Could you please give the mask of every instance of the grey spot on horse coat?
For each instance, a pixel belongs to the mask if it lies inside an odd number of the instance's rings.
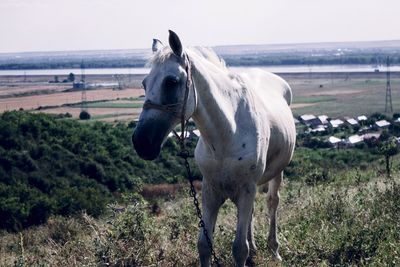
[[[243,143],[242,146],[244,149],[246,147],[246,143]]]
[[[241,161],[242,159],[242,157],[239,157],[238,160]]]

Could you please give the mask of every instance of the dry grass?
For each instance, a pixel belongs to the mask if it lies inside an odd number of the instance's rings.
[[[56,85],[52,84],[31,84],[27,83],[29,84],[20,85],[16,85],[12,86],[8,85],[0,85],[0,95],[1,97],[10,96],[17,94],[28,93],[34,93],[39,91],[41,92],[45,91],[50,92],[60,92],[67,89],[71,88],[71,85],[59,84]]]
[[[309,107],[315,105],[315,103],[294,103],[290,105],[291,109],[296,109],[305,107]]]
[[[160,184],[148,185],[144,185],[141,192],[140,193],[143,197],[147,199],[151,199],[163,197],[173,196],[179,193],[181,193],[185,190],[188,190],[188,185],[189,184],[186,183],[182,184]],[[201,191],[201,182],[195,180],[194,185],[197,191]]]
[[[197,221],[190,198],[184,195],[157,203],[157,212],[153,211],[154,205],[136,199],[131,204],[118,209],[113,209],[112,213],[100,220],[94,219],[84,213],[74,218],[52,217],[45,225],[30,228],[17,234],[1,233],[0,254],[0,266],[199,266],[196,246],[198,229]],[[367,240],[365,236],[360,235],[364,230],[360,227],[364,225],[368,235],[374,237],[380,235],[372,230],[380,226],[370,217],[382,208],[370,206],[374,202],[374,198],[381,199],[386,191],[394,193],[393,186],[382,177],[364,184],[356,184],[349,186],[337,186],[330,184],[323,184],[313,187],[287,182],[282,189],[282,200],[279,210],[279,236],[284,264],[278,264],[272,261],[266,243],[268,224],[265,193],[257,196],[255,208],[255,237],[259,250],[255,260],[258,266],[331,266],[333,261],[342,266],[396,266],[400,259],[393,237],[387,242],[380,240],[376,255],[368,258],[371,243],[365,243],[365,258],[357,259],[359,251],[353,251],[351,246],[358,245],[357,240]],[[236,212],[232,202],[228,201],[221,207],[215,231],[215,250],[225,266],[232,266],[231,244],[234,237],[236,224]],[[165,190],[166,186],[147,188],[153,193]],[[393,194],[386,201],[398,201]],[[347,244],[342,248],[342,242],[356,242]],[[385,216],[375,220],[386,221]],[[383,214],[389,215],[390,207]],[[352,224],[347,223],[349,219],[354,220]],[[394,228],[387,220],[388,227]],[[399,216],[398,212],[392,216]]]

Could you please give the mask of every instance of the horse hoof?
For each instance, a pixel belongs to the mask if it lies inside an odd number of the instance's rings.
[[[245,266],[249,267],[253,267],[257,265],[255,264],[254,260],[250,257],[248,257],[246,261]]]
[[[273,255],[273,260],[277,262],[282,262],[282,260],[281,256],[277,253],[278,254]]]

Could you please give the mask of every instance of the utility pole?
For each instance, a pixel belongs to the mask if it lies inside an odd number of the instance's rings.
[[[83,111],[87,111],[87,98],[86,91],[85,74],[85,68],[83,60],[81,63],[81,78],[82,88],[81,105],[81,112]]]
[[[393,111],[392,101],[391,90],[390,71],[390,60],[388,55],[386,62],[387,67],[386,78],[387,78],[386,85],[386,91],[385,112],[388,113],[392,113]]]

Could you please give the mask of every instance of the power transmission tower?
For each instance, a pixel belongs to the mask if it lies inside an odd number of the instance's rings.
[[[392,101],[391,90],[390,73],[390,60],[388,55],[386,62],[387,66],[386,79],[387,77],[386,86],[386,94],[385,111],[387,113],[391,113],[393,112]]]
[[[81,80],[82,88],[81,105],[81,111],[87,111],[87,98],[86,91],[85,74],[85,68],[83,60],[81,63]]]

